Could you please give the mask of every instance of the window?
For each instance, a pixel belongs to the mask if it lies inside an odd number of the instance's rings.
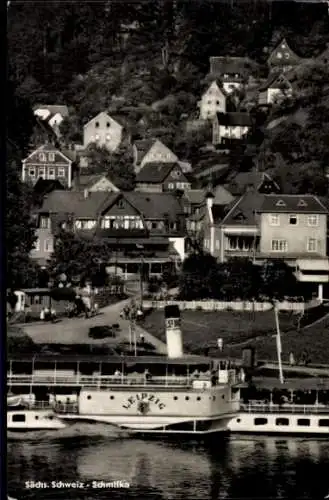
[[[319,419],[318,425],[321,427],[329,427],[329,419]]]
[[[110,141],[110,136],[108,133],[106,136],[106,141]]]
[[[310,426],[310,419],[304,418],[299,418],[301,419],[297,419],[297,425],[300,426]]]
[[[220,105],[220,101],[218,99],[216,102],[217,105]]]
[[[289,59],[290,55],[288,52],[284,52],[286,53],[284,55],[286,59]]]
[[[99,122],[96,122],[95,124],[95,128],[99,128]]]
[[[270,225],[273,226],[279,226],[280,224],[280,218],[278,214],[270,214],[269,218],[270,220]]]
[[[40,240],[39,238],[34,242],[33,249],[36,251],[40,251]]]
[[[292,225],[297,225],[298,223],[298,219],[297,215],[289,215],[289,224]]]
[[[187,402],[189,400],[189,396],[186,396],[185,399]]]
[[[99,133],[98,135],[97,133],[95,137],[95,138],[97,142],[100,138]]]
[[[317,240],[314,238],[308,238],[307,245],[307,251],[310,252],[316,252],[317,250]]]
[[[120,208],[124,208],[124,203],[122,199],[120,199],[117,204],[118,207]]]
[[[87,398],[89,401],[91,399],[91,395],[88,395]]]
[[[50,239],[46,239],[44,242],[44,251],[47,252],[52,252],[53,250],[53,241]]]
[[[114,398],[113,394],[112,396],[111,394],[110,399],[113,400]]]
[[[46,161],[46,155],[44,153],[40,153],[39,156],[39,161]]]
[[[49,229],[50,227],[50,218],[45,216],[41,216],[40,219],[40,228],[45,229]]]
[[[38,172],[38,176],[42,178],[46,177],[45,176],[45,167],[39,167]]]
[[[53,168],[49,168],[48,173],[48,179],[55,179],[55,169]]]
[[[208,105],[211,105],[212,103],[211,99],[210,101],[209,99],[207,102]]]
[[[268,423],[268,419],[266,418],[261,418],[257,417],[259,418],[254,418],[254,424],[255,426],[260,425],[266,425]]]
[[[51,154],[50,152],[48,157],[50,162],[54,162],[55,160],[55,154],[52,152]]]
[[[107,122],[106,125],[107,128],[111,127],[110,126],[110,122]]]
[[[308,226],[315,227],[319,225],[319,216],[317,215],[309,215],[307,219],[307,222]]]
[[[168,185],[168,189],[171,190],[175,189],[174,188],[174,184],[173,183],[169,183]]]
[[[196,401],[200,401],[201,399],[201,397],[199,395],[196,399],[198,400]]]
[[[28,171],[30,177],[35,178],[36,174],[35,168],[34,167],[30,167]]]
[[[58,170],[58,177],[62,177],[61,178],[65,177],[65,168],[63,167],[59,167]]]
[[[15,422],[25,422],[26,419],[25,414],[14,414],[12,417],[12,421]]]
[[[275,425],[280,426],[289,426],[289,419],[287,418],[277,418],[275,421]]]
[[[217,240],[215,242],[215,249],[218,250],[220,249],[220,242],[221,241]]]
[[[277,58],[280,59],[282,59],[282,53],[280,52],[277,53]]]
[[[287,252],[288,248],[288,244],[287,240],[272,240],[271,243],[271,248],[273,252]]]

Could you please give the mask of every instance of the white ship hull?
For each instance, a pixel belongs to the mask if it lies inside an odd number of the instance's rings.
[[[37,431],[38,430],[58,430],[66,428],[67,424],[49,409],[33,410],[28,409],[26,410],[13,410],[7,411],[7,430],[11,432]]]
[[[279,412],[274,413],[264,412],[242,412],[238,414],[229,422],[228,426],[230,433],[256,434],[287,435],[325,435],[329,436],[329,414],[306,414],[301,411],[300,413],[294,412],[295,413]]]
[[[62,420],[96,422],[110,424],[121,428],[127,430],[140,433],[197,434],[201,435],[205,434],[223,432],[228,432],[228,425],[230,421],[236,415],[233,413],[209,417],[209,418],[176,417],[142,416],[130,416],[132,417],[113,415],[96,415],[92,414],[88,415],[66,414],[61,416]]]

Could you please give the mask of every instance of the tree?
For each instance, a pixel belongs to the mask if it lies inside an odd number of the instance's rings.
[[[247,258],[232,258],[226,263],[219,265],[219,271],[222,276],[222,296],[229,300],[233,300],[238,298],[244,300],[253,299],[258,296],[259,276],[259,268],[253,264],[251,260]]]
[[[272,300],[280,300],[287,296],[295,296],[297,292],[297,281],[293,273],[292,268],[287,265],[283,260],[279,259],[266,260],[261,270],[260,291],[262,294]]]
[[[122,146],[115,152],[113,153],[109,151],[104,147],[99,148],[93,145],[89,149],[88,155],[89,161],[89,165],[85,172],[89,174],[97,174],[101,173],[107,175],[116,186],[123,190],[132,190],[134,186],[135,176],[133,165],[133,159],[131,147]]]
[[[102,263],[106,263],[110,256],[110,252],[106,243],[98,239],[89,240],[78,236],[70,231],[61,231],[56,238],[54,250],[50,260],[49,267],[51,273],[55,279],[59,278],[61,274],[65,274],[69,282],[74,281],[76,277],[81,283],[88,279],[95,279],[99,281],[100,275],[103,269]]]
[[[216,259],[209,254],[203,254],[193,254],[186,258],[183,263],[179,284],[180,296],[184,299],[190,300],[208,298],[213,298],[217,293],[218,288],[220,288],[220,284],[217,279],[217,264]]]

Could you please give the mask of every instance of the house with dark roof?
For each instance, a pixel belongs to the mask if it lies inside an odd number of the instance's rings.
[[[270,72],[274,71],[280,73],[284,72],[289,71],[304,63],[308,61],[308,59],[303,58],[297,55],[291,48],[288,44],[287,40],[284,37],[274,48],[270,53],[267,62],[268,67],[269,65]]]
[[[65,188],[71,188],[73,175],[72,160],[66,156],[63,152],[51,144],[46,144],[33,151],[22,163],[22,181],[34,185],[38,180],[40,178],[47,180],[58,180]]]
[[[105,241],[109,249],[109,259],[104,265],[127,279],[137,277],[143,260],[145,273],[151,276],[161,274],[166,267],[172,267],[178,265],[185,257],[185,242],[186,234],[184,213],[180,199],[170,193],[112,192],[99,191],[91,192],[86,190],[82,192],[76,191],[53,191],[44,201],[42,207],[38,210],[37,239],[36,247],[32,253],[32,258],[45,260],[45,253],[50,257],[56,236],[60,229],[74,232],[82,238]]]
[[[178,162],[178,157],[164,144],[159,140],[155,138],[150,138],[148,139],[138,140],[134,142],[133,147],[133,152],[135,172],[138,173],[145,164],[149,163],[173,163]]]
[[[200,100],[197,105],[200,113],[199,116],[201,120],[206,120],[211,119],[215,116],[217,112],[226,113],[226,107],[227,93],[215,79],[208,87],[202,95]]]
[[[177,162],[171,163],[155,163],[151,162],[145,164],[137,174],[136,177],[136,191],[151,192],[164,192],[169,191],[173,192],[179,190],[183,191],[187,189],[190,189],[191,185],[188,179]]]
[[[213,145],[215,145],[227,142],[229,143],[233,141],[241,141],[246,135],[250,129],[252,124],[251,119],[249,113],[241,112],[232,112],[228,113],[216,113],[212,121],[212,141]]]
[[[210,57],[210,75],[219,79],[222,83],[223,88],[226,93],[229,94],[235,90],[242,88],[244,84],[246,84],[258,65],[255,62],[246,57],[240,57],[221,56],[217,57]]]
[[[118,192],[119,190],[108,177],[102,174],[82,175],[79,173],[73,181],[73,186],[74,190],[79,191],[84,191],[86,190],[90,192],[100,191],[113,192]]]
[[[212,210],[209,216],[209,223],[205,230],[205,248],[222,263],[231,257],[248,257],[261,264],[268,259],[282,259],[295,269],[297,279],[302,282],[312,282],[321,285],[329,282],[329,263],[327,255],[327,226],[328,210],[318,197],[309,194],[305,195],[262,194],[249,191],[232,204],[228,212],[220,222],[216,223]],[[319,296],[323,292],[319,285]]]
[[[281,100],[286,97],[292,97],[293,89],[291,84],[287,77],[283,73],[279,74],[275,73],[270,74],[268,80],[264,84],[259,87],[259,94],[258,101],[260,105],[267,105],[272,104]]]
[[[281,192],[280,186],[274,181],[268,173],[264,172],[259,172],[255,169],[247,172],[240,172],[232,178],[230,182],[226,186],[230,193],[235,196],[242,196],[245,192],[250,191],[257,192],[263,194],[277,194]]]

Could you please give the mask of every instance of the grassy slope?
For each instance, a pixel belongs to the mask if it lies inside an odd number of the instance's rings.
[[[240,358],[244,347],[251,346],[256,347],[258,359],[276,359],[275,327],[274,316],[272,311],[261,313],[248,313],[220,312],[211,313],[196,311],[187,311],[182,313],[182,326],[185,350],[192,352],[196,352],[207,346],[215,346],[217,337],[222,337],[224,341],[224,355]],[[282,340],[283,358],[287,361],[291,350],[297,359],[305,348],[308,352],[312,362],[328,363],[329,341],[329,319],[322,323],[310,328],[298,332],[294,326],[294,318],[288,314],[280,314],[280,325],[282,333]],[[146,330],[162,340],[165,340],[164,321],[164,311],[154,311],[145,318],[143,326]]]

